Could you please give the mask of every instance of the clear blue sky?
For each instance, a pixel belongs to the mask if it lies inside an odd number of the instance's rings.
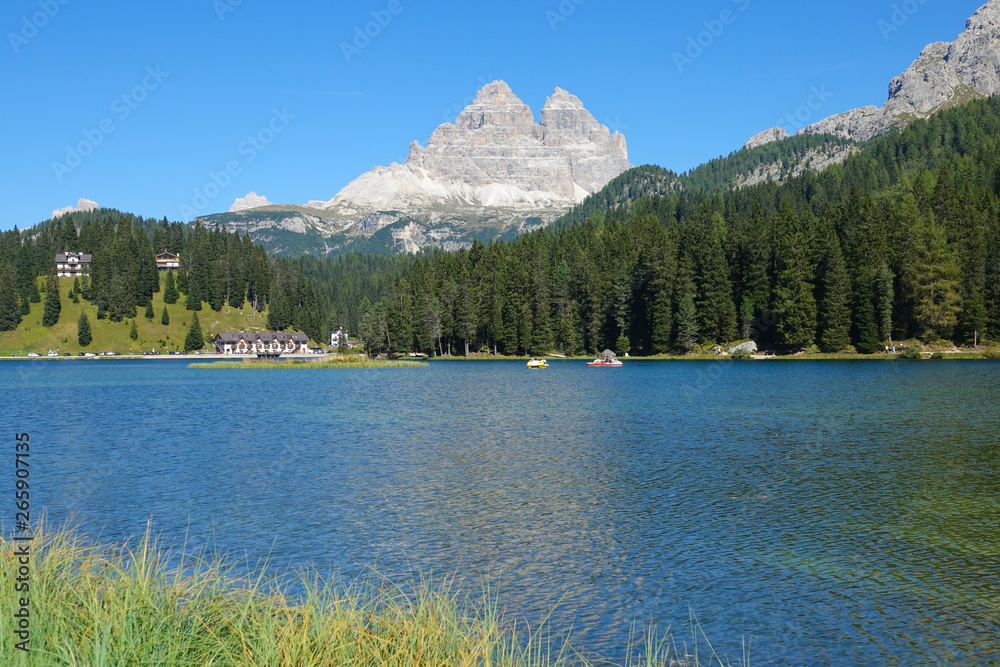
[[[260,0],[177,0],[171,3],[67,0],[6,0],[1,17],[0,69],[4,94],[0,143],[0,230],[31,225],[82,197],[147,216],[182,219],[182,204],[203,214],[228,210],[234,199],[254,190],[279,204],[331,198],[348,182],[373,166],[404,160],[411,140],[425,142],[438,124],[453,119],[484,82],[503,78],[536,114],[556,85],[578,95],[600,121],[626,134],[633,164],[653,163],[681,171],[738,148],[754,133],[773,126],[806,102],[814,85],[833,93],[812,120],[866,104],[883,104],[889,79],[906,69],[928,42],[953,39],[984,0],[896,0],[914,13],[895,16],[899,30],[883,32],[893,19],[894,2],[855,0],[827,3],[780,0],[712,0],[705,2],[612,2],[608,0],[516,0],[500,3],[406,0],[264,2]],[[373,11],[387,23],[365,48],[346,57],[341,48],[373,19]],[[701,35],[704,51],[680,71],[673,57],[706,30],[705,21],[721,35]],[[238,173],[209,186],[207,203],[194,199],[230,162]],[[261,151],[244,141],[273,124],[276,134],[262,133]],[[81,144],[91,154],[67,160],[67,147]],[[291,114],[294,118],[274,118],[274,111]]]

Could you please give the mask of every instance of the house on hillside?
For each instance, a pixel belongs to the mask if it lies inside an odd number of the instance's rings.
[[[92,258],[92,254],[72,253],[59,253],[55,257],[57,272],[57,277],[83,277],[89,275]]]
[[[288,354],[308,354],[310,339],[305,333],[278,333],[221,333],[216,336],[213,343],[218,354],[231,355]]]
[[[171,253],[165,251],[155,256],[158,272],[179,271],[180,267],[180,257]]]

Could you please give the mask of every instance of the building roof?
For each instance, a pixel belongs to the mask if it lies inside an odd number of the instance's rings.
[[[290,341],[298,343],[307,343],[311,340],[305,333],[287,333],[283,332],[271,333],[240,333],[228,332],[219,334],[213,339],[217,342],[237,344],[242,340],[252,344],[259,341],[265,344],[269,344],[276,341],[280,343],[286,343]]]
[[[171,253],[167,252],[163,252],[156,255],[157,260],[163,259],[168,260],[178,260],[180,259],[179,255],[175,255]]]
[[[92,263],[92,254],[70,253],[60,253],[56,255],[55,261],[58,263],[66,263],[70,257],[74,257],[78,259],[80,263]]]

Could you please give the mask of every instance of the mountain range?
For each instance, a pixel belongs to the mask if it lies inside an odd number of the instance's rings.
[[[236,202],[229,213],[199,219],[206,224],[220,223],[230,230],[246,231],[274,252],[289,254],[313,251],[323,255],[345,249],[414,251],[429,245],[457,249],[477,238],[485,240],[537,228],[551,222],[630,168],[625,137],[598,123],[577,97],[559,88],[546,101],[537,124],[532,111],[502,80],[484,86],[454,122],[439,126],[424,147],[413,141],[405,163],[378,167],[354,180],[329,201],[314,201],[302,206],[274,206],[254,192]]]
[[[552,223],[630,169],[625,137],[598,123],[578,98],[559,88],[547,99],[536,124],[533,113],[502,80],[486,85],[454,122],[441,125],[424,146],[414,141],[405,163],[378,167],[351,182],[331,199],[298,206],[274,205],[254,192],[236,201],[230,212],[199,218],[200,223],[248,233],[271,252],[287,255],[329,255],[351,251],[385,253],[414,252],[430,246],[452,249],[468,246],[473,240],[508,238]],[[868,106],[840,113],[803,128],[793,138],[780,126],[757,134],[723,164],[716,160],[683,176],[657,175],[658,188],[674,189],[701,186],[720,189],[745,187],[768,181],[782,181],[808,171],[822,171],[859,151],[859,145],[934,113],[1000,91],[1000,0],[990,0],[968,20],[965,31],[954,41],[930,43],[908,69],[890,82],[887,100],[882,107]]]

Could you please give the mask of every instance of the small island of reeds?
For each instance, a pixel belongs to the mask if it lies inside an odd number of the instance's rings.
[[[313,370],[336,369],[376,369],[399,368],[420,368],[429,366],[428,362],[422,362],[406,360],[376,360],[360,357],[349,357],[347,358],[326,358],[315,361],[299,360],[282,361],[249,359],[241,361],[230,361],[190,364],[188,368],[199,369],[279,370]]]

